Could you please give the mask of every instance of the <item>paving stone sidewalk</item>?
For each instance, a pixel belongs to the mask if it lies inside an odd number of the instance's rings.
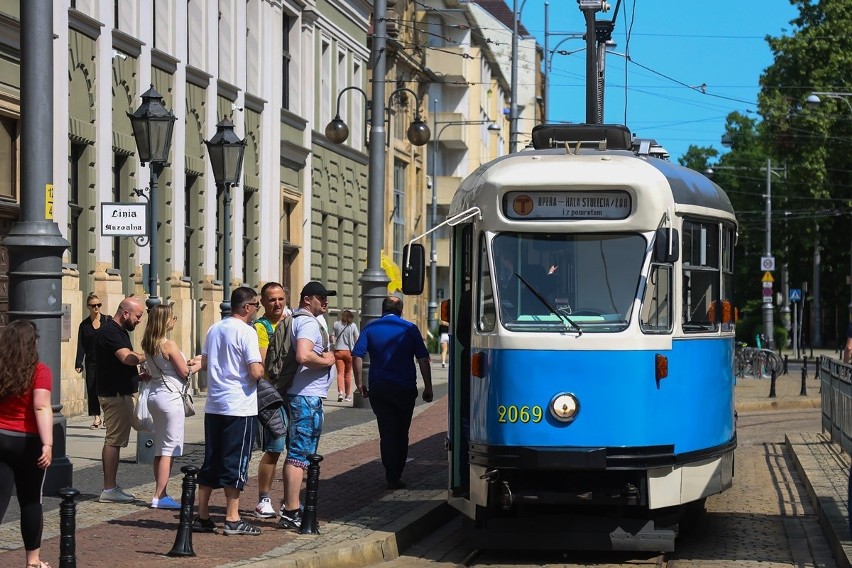
[[[297,557],[304,557],[297,565],[320,565],[342,554],[349,556],[359,551],[364,561],[379,562],[385,553],[395,557],[397,532],[403,539],[418,522],[442,522],[447,510],[443,497],[446,462],[444,435],[447,407],[445,397],[430,405],[421,407],[411,426],[409,462],[403,477],[409,485],[405,490],[390,491],[385,488],[384,471],[379,460],[378,434],[374,421],[337,431],[323,437],[319,452],[323,455],[318,504],[319,535],[303,535],[275,528],[275,519],[255,521],[263,529],[260,537],[226,536],[220,533],[224,514],[224,497],[222,491],[215,491],[211,503],[211,518],[220,526],[216,534],[193,534],[194,558],[170,558],[165,555],[173,546],[178,527],[179,511],[150,510],[144,500],[131,505],[109,504],[87,501],[80,504],[77,510],[76,553],[78,566],[143,566],[153,568],[160,566],[243,566],[255,564],[274,566],[295,565]],[[0,537],[4,548],[16,548],[0,553],[0,567],[20,563],[22,555],[17,523],[4,523]],[[57,567],[59,554],[59,514],[45,516],[42,557]],[[240,500],[244,516],[249,518],[257,496],[256,473],[260,452],[255,452],[250,469],[251,478]],[[146,486],[129,489],[139,495],[147,495],[151,490]],[[280,479],[276,479],[272,492],[281,495]]]

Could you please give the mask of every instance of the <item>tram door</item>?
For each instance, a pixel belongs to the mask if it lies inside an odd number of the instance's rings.
[[[470,358],[472,311],[473,227],[469,224],[454,227],[452,244],[453,248],[451,274],[450,322],[452,337],[451,343],[452,355],[449,378],[449,394],[450,416],[449,423],[450,459],[450,489],[454,495],[463,496],[469,494],[469,473],[468,452],[470,424]]]

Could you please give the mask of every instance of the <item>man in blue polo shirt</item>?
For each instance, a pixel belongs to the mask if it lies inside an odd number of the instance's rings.
[[[355,383],[362,396],[368,397],[377,420],[380,436],[380,451],[389,489],[400,489],[406,486],[401,477],[407,458],[409,441],[408,436],[417,394],[416,370],[414,364],[414,358],[418,362],[424,382],[422,397],[425,402],[431,402],[433,398],[430,357],[418,327],[413,323],[402,319],[403,303],[399,297],[391,296],[384,299],[382,306],[382,317],[364,327],[352,353]],[[362,379],[363,357],[370,353],[369,392]]]

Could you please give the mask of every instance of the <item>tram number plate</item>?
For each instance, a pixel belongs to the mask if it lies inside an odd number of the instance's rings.
[[[498,423],[530,423],[528,422],[537,423],[541,421],[543,417],[543,410],[541,406],[536,405],[532,406],[501,405],[497,407],[498,419]]]

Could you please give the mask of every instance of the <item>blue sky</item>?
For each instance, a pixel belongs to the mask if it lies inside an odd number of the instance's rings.
[[[713,1],[687,0],[622,0],[612,39],[618,43],[614,51],[623,54],[628,48],[631,60],[645,68],[629,63],[627,79],[627,126],[641,138],[654,138],[666,148],[675,162],[691,144],[721,148],[720,142],[726,115],[733,111],[755,112],[759,78],[763,70],[772,63],[772,55],[764,37],[789,34],[792,29],[789,23],[799,12],[786,0],[717,0]],[[550,121],[585,122],[585,50],[569,55],[553,54],[550,74]],[[610,54],[606,61],[605,122],[625,124],[625,58]],[[550,0],[549,34],[584,31],[584,18],[575,0]],[[545,43],[544,0],[526,0],[520,20],[543,48]],[[557,49],[570,52],[583,48],[584,40],[567,38]],[[549,49],[553,51],[564,36],[550,35]],[[611,11],[597,15],[597,19],[611,19],[616,0],[610,0]],[[706,95],[688,86],[706,85]],[[627,33],[631,18],[633,23],[628,47]],[[507,0],[510,10],[514,2]]]

